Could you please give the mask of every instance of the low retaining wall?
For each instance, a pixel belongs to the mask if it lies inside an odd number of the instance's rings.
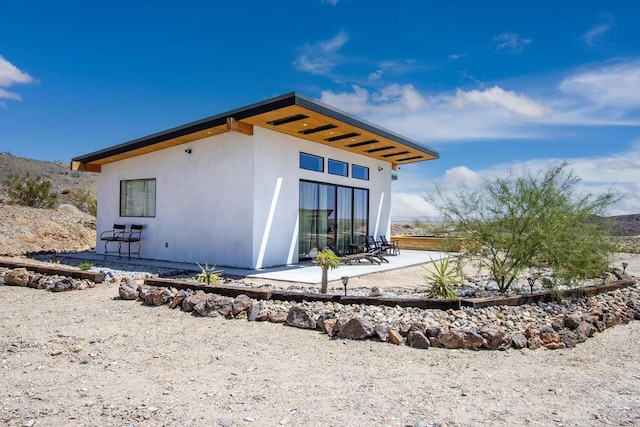
[[[415,250],[430,251],[453,252],[461,252],[463,245],[463,239],[455,238],[431,236],[392,236],[390,240],[398,242],[400,249]]]

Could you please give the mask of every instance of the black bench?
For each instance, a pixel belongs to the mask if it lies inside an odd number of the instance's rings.
[[[126,226],[123,224],[114,224],[112,230],[102,232],[100,236],[100,240],[105,242],[104,259],[106,260],[107,254],[113,254],[117,253],[119,259],[120,257],[121,244],[120,240],[124,237]],[[108,251],[108,247],[110,243],[117,243],[117,250]]]
[[[141,246],[140,242],[143,225],[132,224],[127,232],[126,226],[121,224],[114,224],[113,229],[108,231],[101,233],[100,240],[105,241],[105,260],[108,254],[115,254],[116,250],[109,251],[108,248],[109,243],[113,242],[118,244],[117,251],[119,260],[122,256],[122,247],[123,243],[127,243],[127,250],[128,260],[130,260],[131,254],[137,255],[140,260],[140,252]],[[136,250],[132,252],[131,247],[132,243],[136,245]]]

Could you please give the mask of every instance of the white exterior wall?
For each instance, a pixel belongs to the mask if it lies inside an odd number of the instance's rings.
[[[141,257],[184,262],[196,262],[239,267],[251,265],[252,257],[246,246],[251,244],[253,165],[253,138],[238,133],[227,133],[105,165],[99,177],[98,208],[98,233],[110,229],[113,223],[143,224]],[[156,218],[119,217],[120,180],[156,178]],[[98,239],[96,248],[101,254],[104,246]],[[188,147],[193,151],[190,155],[185,152]]]
[[[141,257],[145,258],[186,262],[210,263],[220,266],[258,268],[296,263],[298,254],[297,242],[298,236],[299,180],[307,180],[369,189],[369,235],[389,234],[391,177],[391,164],[265,129],[255,126],[253,137],[231,132],[105,165],[99,177],[97,252],[101,254],[105,245],[99,239],[100,232],[111,229],[114,223],[143,224]],[[119,218],[120,180],[156,178],[156,218]],[[326,167],[328,158],[369,167],[369,181],[327,174]],[[299,169],[299,155],[300,151],[324,157],[325,173]],[[184,153],[187,148],[192,150],[191,154]]]

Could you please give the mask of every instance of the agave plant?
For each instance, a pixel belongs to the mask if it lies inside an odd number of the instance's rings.
[[[202,271],[196,278],[197,282],[203,283],[207,283],[208,286],[212,283],[217,284],[220,282],[220,274],[223,272],[220,270],[216,270],[215,265],[209,267],[205,261],[204,267],[200,264],[196,262],[196,264],[200,267]]]
[[[431,262],[433,265],[433,271],[427,269],[427,273],[424,277],[427,282],[431,285],[428,295],[429,298],[457,298],[454,288],[462,283],[462,275],[457,268],[450,264],[450,258],[443,258],[436,261],[431,258]]]

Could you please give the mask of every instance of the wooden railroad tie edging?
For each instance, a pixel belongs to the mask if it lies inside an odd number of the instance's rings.
[[[346,305],[355,304],[412,307],[424,309],[438,309],[442,310],[457,309],[464,307],[479,308],[504,305],[512,306],[554,301],[560,298],[570,298],[589,297],[634,285],[636,281],[632,279],[620,280],[601,286],[585,287],[572,289],[556,292],[548,291],[525,295],[485,298],[441,299],[413,298],[388,298],[357,296],[345,296],[337,294],[325,294],[307,293],[236,286],[218,285],[203,285],[199,283],[182,279],[150,278],[145,279],[145,284],[151,286],[198,290],[230,297],[236,297],[243,294],[258,300],[274,300],[298,302],[335,302]]]
[[[105,273],[79,270],[72,267],[54,264],[48,265],[13,260],[8,258],[0,258],[0,267],[9,268],[11,269],[24,268],[29,271],[33,271],[41,274],[67,276],[77,279],[85,279],[90,280],[96,283],[103,283],[106,277]]]

